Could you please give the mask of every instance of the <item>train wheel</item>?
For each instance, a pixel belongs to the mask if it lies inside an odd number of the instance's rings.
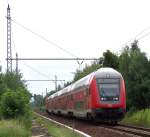
[[[117,121],[111,121],[111,123],[110,124],[114,126],[117,125]]]
[[[69,118],[73,118],[74,114],[73,116],[73,112],[68,112],[68,116]]]
[[[90,113],[87,113],[87,120],[91,120],[89,121],[93,120],[93,118]]]
[[[51,114],[46,108],[46,112],[50,115]]]

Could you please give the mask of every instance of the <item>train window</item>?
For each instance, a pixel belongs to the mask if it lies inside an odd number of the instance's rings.
[[[67,98],[69,100],[73,100],[73,95],[71,94],[72,95],[68,95]]]
[[[83,92],[84,96],[87,96],[87,92],[85,91]]]
[[[73,95],[70,95],[70,99],[73,100]]]
[[[101,95],[102,96],[119,96],[119,89],[118,84],[102,84],[100,85],[100,89],[101,93],[100,91]]]
[[[117,101],[119,100],[120,90],[120,86],[119,79],[98,79],[97,84],[98,87],[101,100],[102,101]]]
[[[85,96],[88,96],[89,94],[89,88],[86,87],[84,93]]]

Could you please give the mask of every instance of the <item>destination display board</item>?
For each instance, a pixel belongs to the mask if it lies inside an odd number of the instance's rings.
[[[119,83],[119,80],[121,79],[113,78],[115,79],[105,78],[104,79],[100,78],[102,79],[97,79],[97,83]]]

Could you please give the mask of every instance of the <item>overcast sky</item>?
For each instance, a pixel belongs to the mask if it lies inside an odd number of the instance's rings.
[[[30,32],[24,29],[20,26],[12,22],[12,47],[13,57],[15,57],[15,53],[18,52],[19,57],[38,57],[42,58],[47,57],[75,57],[55,47],[53,43],[67,50],[78,57],[99,57],[108,49],[119,54],[122,49],[129,40],[134,39],[137,34],[138,34],[146,28],[148,29],[136,37],[139,38],[150,32],[150,0],[0,0],[0,61],[3,67],[4,72],[6,68],[6,39],[6,17],[8,3],[10,4],[11,12],[11,16],[13,20],[30,29],[34,32],[37,33],[47,39],[49,43]],[[62,79],[66,81],[72,80],[73,76],[73,73],[79,66],[76,61],[19,61],[19,68],[24,75],[24,79],[54,79],[54,75],[58,75],[58,79]],[[54,82],[28,82],[28,88],[32,93],[41,94],[47,89],[49,91],[54,89]],[[142,51],[146,52],[148,57],[150,56],[150,34],[139,41],[139,46]],[[90,62],[84,62],[81,68],[86,64]],[[15,68],[15,62],[13,62],[13,68]]]

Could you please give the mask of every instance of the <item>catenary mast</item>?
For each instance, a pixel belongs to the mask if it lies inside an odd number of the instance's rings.
[[[8,3],[7,12],[7,72],[12,72],[12,56],[11,41],[11,23],[10,8]]]

